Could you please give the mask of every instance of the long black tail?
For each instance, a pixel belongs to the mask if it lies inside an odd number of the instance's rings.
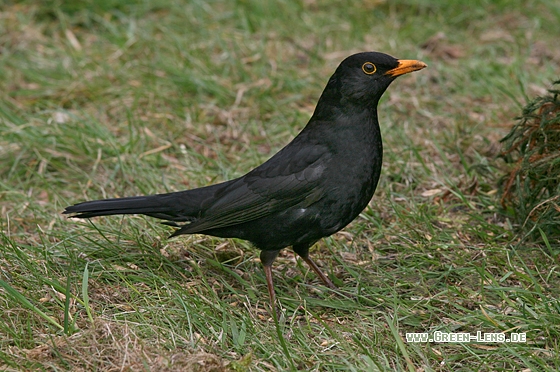
[[[72,214],[71,217],[82,218],[88,218],[102,216],[128,214],[141,214],[170,221],[179,222],[183,222],[194,221],[199,218],[203,210],[213,198],[216,192],[224,183],[196,189],[164,194],[109,199],[89,201],[73,205],[65,208],[63,214]]]
[[[162,195],[142,196],[89,201],[70,206],[65,208],[63,214],[74,214],[70,217],[83,218],[88,218],[100,216],[127,214],[142,214],[157,218],[175,221],[191,221],[195,219],[198,211],[188,211],[189,216],[181,212],[181,208],[177,208],[179,203],[172,201],[178,197],[172,194],[160,194]]]

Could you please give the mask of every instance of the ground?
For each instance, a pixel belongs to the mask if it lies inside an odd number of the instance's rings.
[[[516,224],[500,209],[499,188],[508,166],[499,157],[503,139],[526,103],[547,90],[560,74],[560,51],[557,44],[560,3],[550,0],[520,2],[516,7],[506,0],[473,2],[294,0],[276,1],[85,0],[73,2],[7,1],[0,9],[0,225],[0,370],[122,370],[267,371],[271,370],[434,371],[559,371],[560,309],[559,236],[547,236],[539,244],[523,238]],[[276,290],[284,312],[278,326],[270,318],[265,281],[256,250],[246,242],[195,235],[167,240],[173,229],[144,216],[106,217],[84,222],[60,215],[65,206],[85,200],[166,192],[207,185],[245,174],[290,141],[306,123],[329,76],[344,57],[363,50],[381,51],[405,59],[421,59],[429,68],[397,79],[382,99],[379,108],[385,151],[382,178],[370,206],[346,229],[316,244],[310,252],[340,290],[329,290],[287,249],[274,264]],[[407,343],[406,333],[439,332],[526,334],[527,342]]]

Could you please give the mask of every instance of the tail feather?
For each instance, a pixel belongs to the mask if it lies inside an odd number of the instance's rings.
[[[169,221],[171,226],[180,226],[172,222],[193,222],[199,219],[206,209],[213,204],[217,195],[233,181],[230,181],[222,183],[195,189],[163,194],[97,200],[84,202],[66,207],[62,214],[71,214],[71,217],[80,218],[88,218],[102,216],[130,214],[141,214]]]
[[[89,201],[73,205],[65,208],[62,214],[72,214],[71,217],[80,218],[88,218],[100,216],[118,215],[125,214],[141,214],[170,221],[181,222],[187,222],[196,220],[200,215],[206,201],[214,194],[215,190],[211,187],[207,187],[196,189],[172,193],[109,199]]]
[[[155,195],[151,196],[144,196],[120,198],[90,201],[81,203],[71,206],[65,208],[63,214],[75,214],[71,217],[84,218],[122,214],[141,214],[150,215],[157,218],[168,219],[178,212],[173,210],[173,205],[168,203],[166,199],[161,197],[161,195]]]

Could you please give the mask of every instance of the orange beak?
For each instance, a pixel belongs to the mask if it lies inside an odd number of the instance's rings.
[[[385,75],[389,75],[395,77],[425,68],[427,66],[424,62],[416,60],[398,60],[398,65],[397,67],[386,72]]]

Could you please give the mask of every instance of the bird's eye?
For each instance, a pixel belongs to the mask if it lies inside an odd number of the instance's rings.
[[[371,75],[375,73],[376,71],[376,67],[373,63],[369,62],[367,62],[362,65],[362,69],[365,74]]]

